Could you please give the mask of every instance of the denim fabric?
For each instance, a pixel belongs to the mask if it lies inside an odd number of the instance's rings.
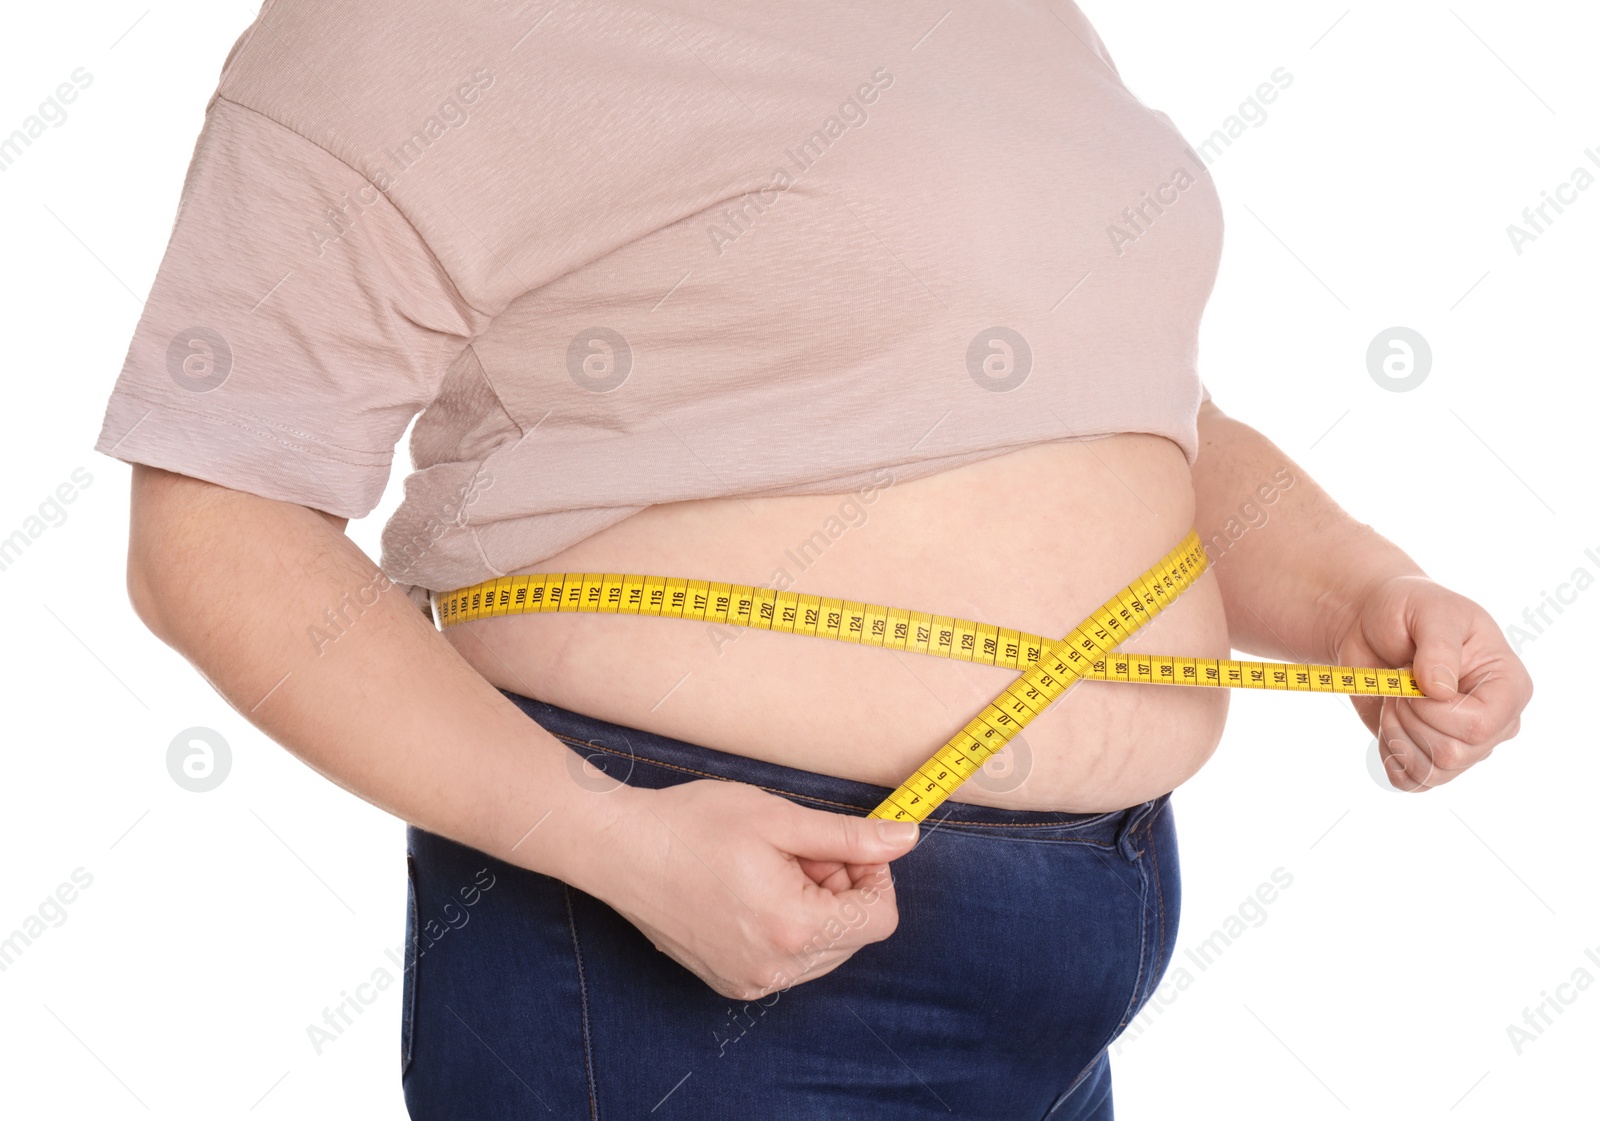
[[[1102,1121],[1113,1116],[1107,1047],[1150,999],[1174,952],[1180,902],[1179,870],[1169,794],[1126,810],[1089,814],[1001,810],[947,800],[924,822],[917,847],[892,863],[900,923],[889,939],[863,947],[834,971],[748,1003],[721,997],[605,904],[562,881],[515,867],[414,827],[408,832],[408,961],[403,998],[402,1058],[405,1101],[417,1120],[757,1118],[792,1121],[844,1118]],[[529,716],[604,773],[631,785],[658,788],[712,775],[756,785],[806,806],[865,815],[890,792],[882,787],[768,763],[613,724],[501,690]]]

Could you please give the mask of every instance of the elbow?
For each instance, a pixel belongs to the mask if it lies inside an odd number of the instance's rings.
[[[179,538],[179,526],[174,519],[182,514],[183,500],[191,496],[195,488],[192,480],[160,469],[135,463],[133,469],[130,498],[129,533],[125,573],[125,585],[129,603],[135,615],[151,632],[165,641],[166,600],[169,590],[172,563],[170,546]]]
[[[158,636],[162,633],[159,606],[138,555],[130,548],[126,568],[126,589],[129,602],[135,616],[154,634]]]
[[[152,569],[151,565],[161,563],[159,558],[152,557],[136,544],[142,540],[148,540],[148,533],[141,534],[130,525],[130,540],[125,569],[125,585],[128,601],[134,614],[151,634],[169,645],[167,626],[168,613],[165,608],[158,571]]]

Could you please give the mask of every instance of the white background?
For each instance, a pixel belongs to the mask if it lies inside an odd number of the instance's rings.
[[[80,466],[94,481],[0,578],[14,639],[5,680],[5,778],[0,790],[0,938],[81,867],[94,881],[0,976],[0,1113],[10,1116],[405,1116],[398,1078],[399,984],[318,1056],[305,1029],[380,966],[404,935],[403,826],[315,775],[253,729],[131,615],[123,588],[128,468],[89,449],[165,244],[196,135],[226,52],[254,14],[246,5],[83,3],[5,14],[0,132],[11,130],[80,65],[95,76],[68,113],[0,176],[5,253],[3,320],[9,413],[0,488],[0,537],[10,533]],[[1131,90],[1199,143],[1280,66],[1294,82],[1211,166],[1227,215],[1223,264],[1201,335],[1202,371],[1220,406],[1264,431],[1352,511],[1508,626],[1581,567],[1600,577],[1600,525],[1593,496],[1597,183],[1518,256],[1505,228],[1600,150],[1593,8],[1575,3],[1301,5],[1084,2]],[[1368,770],[1369,736],[1342,700],[1258,693],[1235,697],[1228,734],[1214,762],[1176,794],[1185,883],[1178,958],[1193,984],[1168,988],[1113,1058],[1120,1118],[1183,1117],[1204,1104],[1242,1118],[1592,1116],[1589,1072],[1600,1036],[1600,986],[1584,991],[1519,1055],[1506,1029],[1581,967],[1600,981],[1600,912],[1593,887],[1595,738],[1586,716],[1600,592],[1589,590],[1521,650],[1537,685],[1519,737],[1454,785],[1417,797],[1381,787]],[[196,724],[220,731],[234,754],[228,780],[206,795],[180,790],[165,769],[167,743]],[[1422,332],[1434,351],[1430,376],[1409,393],[1381,389],[1365,369],[1369,341],[1396,324]],[[1187,955],[1281,867],[1294,878],[1261,920],[1202,970]],[[383,505],[349,533],[370,555],[400,493],[404,453]]]

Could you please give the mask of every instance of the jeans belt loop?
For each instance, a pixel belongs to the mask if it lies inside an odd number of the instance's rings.
[[[1143,854],[1143,849],[1134,849],[1133,836],[1140,827],[1157,812],[1168,795],[1163,795],[1124,811],[1124,819],[1117,832],[1116,843],[1118,850],[1127,861],[1134,862]]]

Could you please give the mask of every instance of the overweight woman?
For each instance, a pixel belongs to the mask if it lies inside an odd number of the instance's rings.
[[[1294,662],[1412,668],[1426,696],[1358,699],[1396,786],[1421,791],[1452,780],[1515,732],[1531,683],[1488,616],[1341,508],[1281,449],[1213,404],[1200,381],[1195,341],[1222,247],[1221,205],[1204,163],[1167,118],[1130,94],[1096,32],[1071,2],[762,6],[717,0],[648,7],[594,0],[549,6],[269,0],[227,57],[193,154],[168,248],[107,407],[96,449],[134,464],[128,586],[136,613],[258,728],[331,780],[408,822],[409,944],[399,1053],[413,1117],[1110,1118],[1109,1045],[1155,990],[1175,946],[1181,886],[1169,794],[1205,764],[1223,735],[1227,691],[1084,681],[918,824],[867,816],[1017,676],[1017,668],[677,618],[560,610],[448,621],[435,609],[457,590],[503,576],[628,572],[731,583],[928,612],[1059,638],[1198,528],[1211,564],[1121,649],[1225,659],[1232,649]],[[412,471],[375,565],[342,531],[377,505],[410,422]]]

